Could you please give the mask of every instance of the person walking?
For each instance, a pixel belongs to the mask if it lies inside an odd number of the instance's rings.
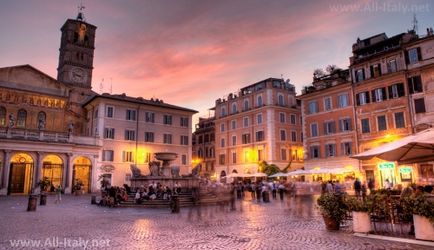
[[[355,180],[353,185],[355,192],[356,197],[358,197],[358,199],[361,195],[361,192],[362,186],[360,181],[359,178],[355,178],[357,179]]]
[[[370,195],[375,189],[375,184],[372,178],[369,178],[368,183],[368,187]]]
[[[55,204],[57,204],[61,202],[61,195],[62,189],[60,185],[58,185],[58,187],[56,189],[56,197]]]
[[[280,183],[278,187],[280,199],[282,202],[284,197],[285,185],[284,187],[283,183]]]

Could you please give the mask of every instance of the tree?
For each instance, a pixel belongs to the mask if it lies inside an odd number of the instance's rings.
[[[313,77],[316,79],[321,78],[323,76],[325,76],[325,72],[321,69],[317,68],[319,69],[315,69],[313,73]]]
[[[330,74],[331,74],[340,69],[340,68],[333,64],[330,64],[332,65],[328,65],[326,68],[326,71]]]
[[[266,161],[262,161],[261,163],[260,161],[258,168],[258,172],[261,172],[267,174],[269,176],[277,173],[280,172],[280,168],[274,164],[269,165]]]

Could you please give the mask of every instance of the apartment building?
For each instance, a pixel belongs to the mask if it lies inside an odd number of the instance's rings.
[[[311,86],[305,87],[302,91],[302,95],[298,96],[301,101],[301,108],[303,116],[303,134],[306,135],[303,144],[305,155],[304,165],[306,170],[316,169],[325,170],[329,170],[333,169],[334,174],[333,179],[339,179],[344,180],[345,176],[352,177],[359,174],[359,161],[349,157],[357,153],[357,142],[355,126],[354,103],[352,86],[349,74],[349,70],[335,69],[328,75],[319,76],[314,78]],[[317,180],[323,176],[318,175],[316,176],[309,176]]]
[[[200,176],[208,178],[212,177],[216,177],[215,172],[215,122],[214,124],[215,117],[214,116],[207,118],[199,118],[199,122],[196,125],[195,130],[193,134],[193,147],[192,151],[193,155],[193,161],[194,166],[200,165]]]
[[[296,99],[294,86],[287,81],[275,78],[269,78],[245,87],[234,93],[230,93],[226,98],[215,100],[215,134],[216,142],[215,150],[217,175],[221,177],[232,172],[243,173],[256,173],[260,162],[265,161],[269,164],[274,164],[283,169],[289,166],[294,169],[303,167],[303,152],[302,145],[303,135],[301,131],[301,116],[300,107]]]
[[[118,186],[129,182],[131,175],[131,164],[135,165],[141,170],[142,174],[149,174],[149,162],[154,160],[154,152],[173,152],[178,154],[177,159],[170,164],[180,166],[180,174],[185,175],[191,173],[192,149],[192,117],[197,111],[165,103],[158,99],[147,100],[140,97],[136,98],[125,95],[112,95],[107,93],[95,96],[82,105],[88,113],[87,120],[86,135],[101,139],[103,143],[102,151],[97,162],[101,174],[114,185]]]

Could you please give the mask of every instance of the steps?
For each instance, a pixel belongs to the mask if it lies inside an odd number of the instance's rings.
[[[156,200],[146,200],[141,203],[142,204],[137,204],[135,201],[135,194],[131,192],[128,196],[128,200],[120,202],[120,204],[116,206],[119,207],[134,207],[155,208],[169,208],[170,206],[170,200],[154,199]],[[179,201],[181,207],[193,206],[194,205],[193,198],[191,191],[182,191],[178,196]]]

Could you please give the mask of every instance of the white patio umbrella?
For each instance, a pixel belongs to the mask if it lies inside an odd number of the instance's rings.
[[[258,172],[259,173],[255,173],[250,176],[254,177],[267,177],[267,174]]]
[[[304,170],[300,169],[297,169],[297,170],[287,173],[287,177],[288,176],[303,175],[310,174],[309,171]]]
[[[288,176],[287,173],[283,173],[281,172],[268,176],[273,178],[276,177],[284,177]]]
[[[427,161],[434,160],[434,128],[431,128],[420,132],[416,134],[407,136],[393,142],[387,143],[378,147],[371,149],[359,154],[352,156],[352,158],[363,160],[372,159],[370,158],[377,157],[389,161],[397,161],[402,164],[414,163]]]

